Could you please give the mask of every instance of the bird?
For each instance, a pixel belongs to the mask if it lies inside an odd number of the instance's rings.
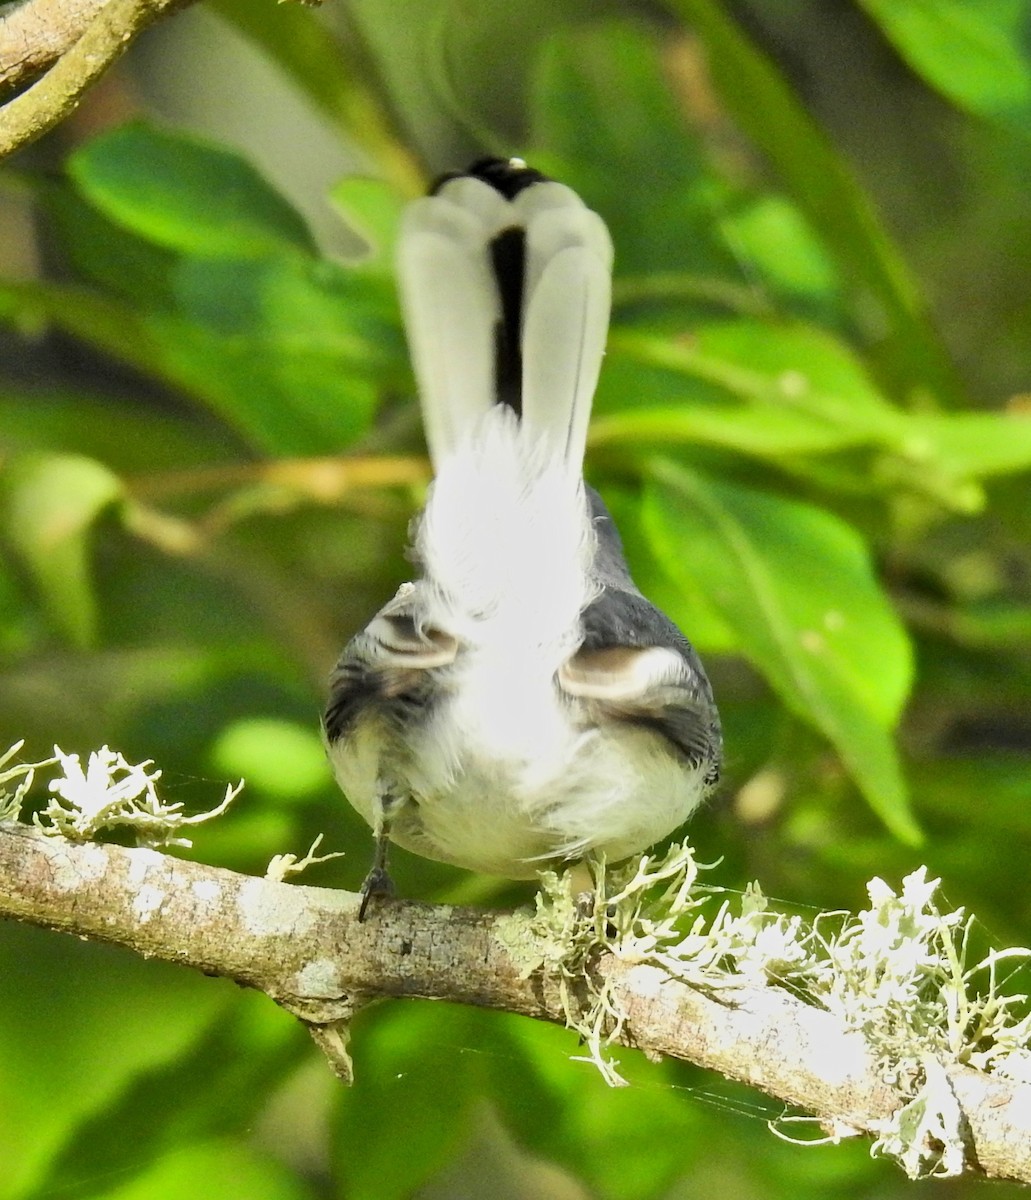
[[[425,505],[410,527],[410,555],[419,570],[346,646],[331,674],[322,730],[336,781],[374,835],[373,863],[361,887],[360,920],[366,919],[371,899],[392,893],[387,858],[390,842],[432,860],[510,879],[532,879],[543,870],[595,856],[612,863],[642,852],[682,825],[718,783],[723,747],[719,714],[703,664],[687,637],[634,584],[613,519],[598,492],[583,481],[588,424],[610,321],[613,248],[607,227],[573,190],[516,159],[489,158],[441,178],[430,193],[411,202],[402,215],[395,268],[433,474]]]

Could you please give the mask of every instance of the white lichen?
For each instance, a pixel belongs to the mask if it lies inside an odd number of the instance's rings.
[[[77,892],[103,879],[109,872],[111,865],[110,857],[102,846],[95,844],[88,844],[76,847],[73,855],[60,839],[54,838],[45,843],[44,852],[49,862],[48,884],[57,892]]]
[[[221,815],[241,791],[243,784],[228,786],[221,802],[206,812],[185,816],[182,803],[168,803],[160,798],[155,787],[161,775],[150,760],[131,765],[122,754],[105,746],[89,755],[85,769],[78,754],[67,754],[55,745],[53,757],[35,762],[9,764],[25,743],[19,741],[0,757],[0,823],[21,820],[26,797],[38,772],[50,771],[53,776],[47,785],[51,796],[41,810],[32,814],[32,823],[44,834],[63,837],[76,842],[86,842],[111,829],[125,826],[134,832],[138,844],[151,848],[170,846],[189,847],[192,843],[182,832]],[[17,780],[13,790],[8,786]]]
[[[626,1018],[608,981],[596,982],[589,968],[597,954],[605,950],[631,963],[651,963],[669,967],[668,949],[682,936],[679,926],[684,916],[705,902],[694,894],[699,869],[689,847],[675,845],[662,857],[642,856],[641,860],[609,870],[601,857],[589,861],[594,891],[586,896],[575,896],[571,873],[542,872],[534,913],[516,913],[501,923],[500,935],[525,977],[540,969],[557,979],[567,1024],[579,1034],[592,1061],[610,1085],[619,1086],[626,1083],[605,1050],[618,1038]]]
[[[239,915],[248,933],[261,937],[295,936],[300,937],[307,933],[319,919],[315,906],[300,899],[296,890],[288,887],[277,888],[268,880],[255,877],[246,879],[238,890],[236,899]]]
[[[136,892],[133,898],[133,910],[140,924],[145,924],[158,914],[168,898],[167,890],[151,885],[145,885]]]
[[[899,1110],[878,1129],[873,1151],[895,1156],[912,1178],[960,1174],[965,1165],[961,1111],[949,1083],[947,1067],[960,1064],[1019,1080],[1031,1077],[1031,1018],[1027,996],[1002,989],[998,965],[1031,956],[1023,949],[992,952],[978,960],[971,950],[973,919],[962,910],[940,911],[935,902],[938,885],[923,866],[906,877],[898,894],[879,878],[868,884],[870,907],[856,914],[827,913],[811,924],[794,915],[775,912],[756,883],[737,896],[699,882],[699,867],[688,848],[674,844],[667,854],[608,871],[603,861],[592,864],[594,896],[576,899],[568,875],[543,874],[535,912],[505,922],[504,939],[526,974],[540,968],[557,977],[568,1024],[580,1034],[593,1061],[611,1085],[624,1082],[606,1051],[619,1036],[626,1018],[614,987],[590,968],[601,951],[634,963],[650,964],[691,985],[713,990],[783,985],[813,1005],[833,1014],[845,1028],[862,1032],[880,1073],[899,1090]]]
[[[190,886],[191,892],[202,905],[216,907],[221,903],[223,892],[221,885],[213,880],[196,880]]]
[[[309,867],[339,858],[345,857],[344,852],[331,852],[321,855],[315,854],[323,840],[324,835],[319,833],[304,856],[298,860],[296,855],[289,853],[273,856],[266,869],[264,878],[278,882],[284,882],[289,876],[300,874]]]
[[[883,1154],[897,1159],[911,1179],[937,1177],[953,1177],[962,1173],[966,1165],[962,1112],[942,1063],[935,1056],[927,1054],[922,1061],[922,1077],[913,1097],[883,1123],[871,1149],[872,1154]]]
[[[33,815],[33,822],[42,832],[82,842],[92,840],[101,832],[120,827],[131,828],[139,844],[151,848],[166,846],[190,847],[193,843],[182,832],[220,816],[241,791],[243,784],[228,786],[221,802],[206,812],[185,816],[182,803],[168,803],[159,797],[156,787],[162,771],[153,768],[152,759],[132,765],[119,753],[106,746],[90,754],[84,770],[79,755],[65,753],[55,745],[53,761],[61,771],[49,784],[51,798],[41,811]]]
[[[49,759],[34,763],[17,763],[11,764],[11,760],[18,754],[24,745],[24,740],[20,740],[10,747],[0,758],[0,823],[9,822],[17,822],[20,818],[25,798],[34,781],[36,771],[51,765],[57,760]]]
[[[343,985],[338,964],[332,958],[310,960],[298,971],[295,978],[294,989],[297,995],[304,998],[333,999],[339,998],[343,991]]]

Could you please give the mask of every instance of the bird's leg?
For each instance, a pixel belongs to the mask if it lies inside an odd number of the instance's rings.
[[[397,806],[390,796],[382,795],[377,798],[374,811],[374,824],[373,831],[375,846],[372,865],[360,888],[362,897],[358,916],[359,922],[364,922],[370,901],[373,896],[381,897],[393,895],[394,887],[387,870],[387,856],[389,840],[389,809]]]
[[[386,832],[378,832],[376,836],[373,864],[363,881],[360,888],[362,898],[358,915],[359,922],[364,921],[372,896],[380,897],[393,895],[394,888],[386,866],[388,839]]]

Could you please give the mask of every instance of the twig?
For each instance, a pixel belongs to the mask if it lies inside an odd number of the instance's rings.
[[[265,460],[243,463],[230,463],[191,469],[152,473],[129,480],[129,488],[136,497],[152,501],[210,491],[220,491],[240,487],[267,487],[288,490],[324,503],[333,503],[354,490],[424,485],[430,478],[429,464],[424,458],[416,456],[340,456]]]

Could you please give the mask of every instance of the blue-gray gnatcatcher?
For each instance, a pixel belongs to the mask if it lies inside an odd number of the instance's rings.
[[[605,347],[610,307],[612,248],[606,225],[570,189],[513,160],[483,160],[408,207],[403,219],[397,256],[401,299],[435,477],[412,537],[420,577],[402,587],[345,649],[333,673],[323,727],[335,776],[351,804],[374,829],[375,861],[363,885],[362,918],[371,896],[388,891],[387,840],[432,859],[514,879],[531,877],[547,866],[601,852],[612,862],[643,850],[682,824],[718,780],[722,743],[719,718],[702,664],[685,636],[634,586],[615,526],[599,495],[583,482],[582,469],[591,403]]]

